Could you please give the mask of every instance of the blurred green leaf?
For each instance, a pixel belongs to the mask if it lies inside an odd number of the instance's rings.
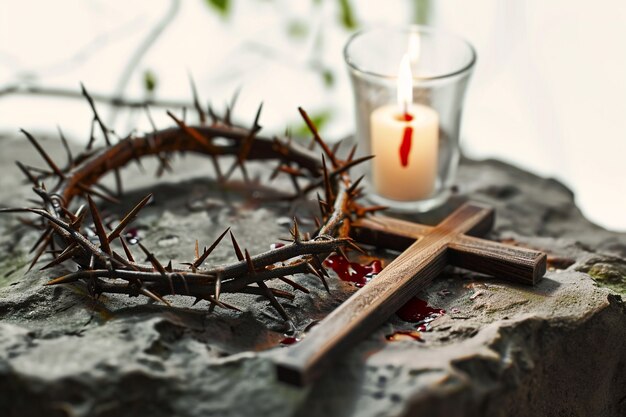
[[[288,35],[293,38],[300,39],[305,38],[309,32],[309,28],[306,22],[301,20],[293,20],[288,23],[287,30]]]
[[[353,9],[350,0],[339,0],[340,14],[340,20],[343,25],[346,29],[351,30],[356,29],[358,25],[354,16]]]
[[[148,69],[146,71],[145,69],[143,76],[143,80],[144,88],[147,93],[153,93],[156,89],[158,83],[157,78],[155,74],[152,70]]]
[[[205,0],[205,1],[207,5],[215,10],[224,17],[229,15],[230,13],[232,4],[230,0]]]
[[[323,110],[315,113],[309,114],[309,117],[315,126],[320,133],[328,123],[332,117],[332,114],[330,110]],[[302,122],[290,129],[291,132],[295,138],[300,138],[311,137],[311,133],[306,123]]]
[[[331,70],[327,68],[322,71],[321,75],[324,82],[324,85],[328,88],[330,88],[334,86],[335,82],[335,76],[332,70]]]

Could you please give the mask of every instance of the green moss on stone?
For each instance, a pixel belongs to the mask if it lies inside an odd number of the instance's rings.
[[[590,266],[586,272],[599,284],[607,287],[622,294],[626,294],[626,264],[615,262],[599,262]]]
[[[5,258],[0,260],[0,288],[6,287],[15,282],[18,281],[20,276],[19,270],[23,268],[28,264],[28,260],[23,253],[15,253],[11,254]]]

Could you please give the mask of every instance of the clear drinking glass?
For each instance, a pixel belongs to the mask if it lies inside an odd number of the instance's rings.
[[[459,135],[464,96],[477,56],[472,45],[460,37],[426,27],[412,26],[404,28],[378,28],[361,31],[353,35],[346,44],[344,54],[353,85],[356,119],[356,136],[360,155],[377,155],[371,162],[360,165],[361,174],[365,174],[367,197],[375,203],[388,206],[399,211],[424,212],[443,204],[450,195],[460,156]]]

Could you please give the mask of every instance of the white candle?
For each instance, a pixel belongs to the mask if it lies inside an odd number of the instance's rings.
[[[405,55],[401,64],[398,79],[398,105],[387,105],[374,110],[370,116],[371,150],[375,157],[373,161],[373,185],[376,192],[383,197],[399,201],[412,201],[426,199],[433,193],[437,176],[438,141],[439,135],[439,120],[438,113],[430,107],[419,104],[412,104],[412,76],[409,56]]]

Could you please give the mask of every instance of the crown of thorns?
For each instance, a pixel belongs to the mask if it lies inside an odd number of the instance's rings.
[[[105,292],[135,296],[142,295],[170,306],[165,297],[170,295],[195,297],[195,303],[204,300],[209,301],[211,311],[216,307],[238,309],[220,299],[221,293],[244,293],[264,296],[285,320],[290,320],[277,298],[294,298],[293,293],[268,286],[270,281],[279,280],[300,291],[309,292],[306,288],[288,277],[298,274],[309,273],[315,275],[328,291],[328,273],[323,265],[323,259],[334,251],[345,257],[345,249],[362,250],[350,236],[350,223],[355,219],[385,208],[380,206],[363,206],[358,201],[362,194],[361,177],[354,181],[349,176],[349,169],[368,160],[371,156],[355,158],[355,146],[343,158],[338,155],[338,144],[330,148],[321,137],[305,110],[298,109],[313,136],[309,146],[302,146],[286,138],[259,136],[261,105],[250,129],[231,122],[232,105],[221,118],[210,107],[204,112],[194,91],[194,106],[200,121],[199,126],[191,126],[168,111],[176,126],[159,131],[145,108],[154,131],[140,136],[132,135],[113,141],[115,134],[104,124],[89,93],[82,85],[82,92],[93,112],[90,138],[85,149],[79,155],[73,155],[61,131],[60,137],[67,154],[67,162],[64,167],[56,163],[30,133],[22,131],[46,163],[45,169],[27,166],[18,161],[17,165],[31,183],[43,204],[36,208],[4,208],[0,212],[28,212],[40,216],[40,221],[22,221],[43,231],[31,250],[34,254],[31,269],[46,251],[53,255],[43,270],[70,260],[79,266],[76,271],[50,280],[46,285],[83,282],[94,298]],[[290,242],[284,246],[254,255],[241,248],[229,227],[201,251],[197,240],[193,258],[180,269],[160,262],[143,243],[137,244],[146,256],[146,263],[136,262],[124,232],[153,195],[144,196],[114,227],[106,227],[93,197],[116,203],[122,194],[120,169],[131,162],[153,155],[159,160],[157,176],[172,169],[169,161],[175,152],[194,152],[206,155],[211,159],[218,182],[225,183],[236,170],[240,170],[245,180],[249,182],[246,163],[253,160],[276,160],[277,164],[269,180],[280,174],[289,176],[294,187],[290,199],[305,198],[316,191],[321,216],[315,218],[316,230],[302,234],[294,217]],[[213,266],[207,263],[211,253],[228,233],[238,261],[227,265]],[[109,172],[114,172],[117,190],[113,191],[99,181]],[[234,156],[234,162],[224,174],[218,160],[222,156]],[[98,130],[106,143],[100,147],[94,147]],[[84,225],[88,211],[94,225]],[[48,190],[43,181],[56,184]],[[97,240],[90,239],[95,233]]]

